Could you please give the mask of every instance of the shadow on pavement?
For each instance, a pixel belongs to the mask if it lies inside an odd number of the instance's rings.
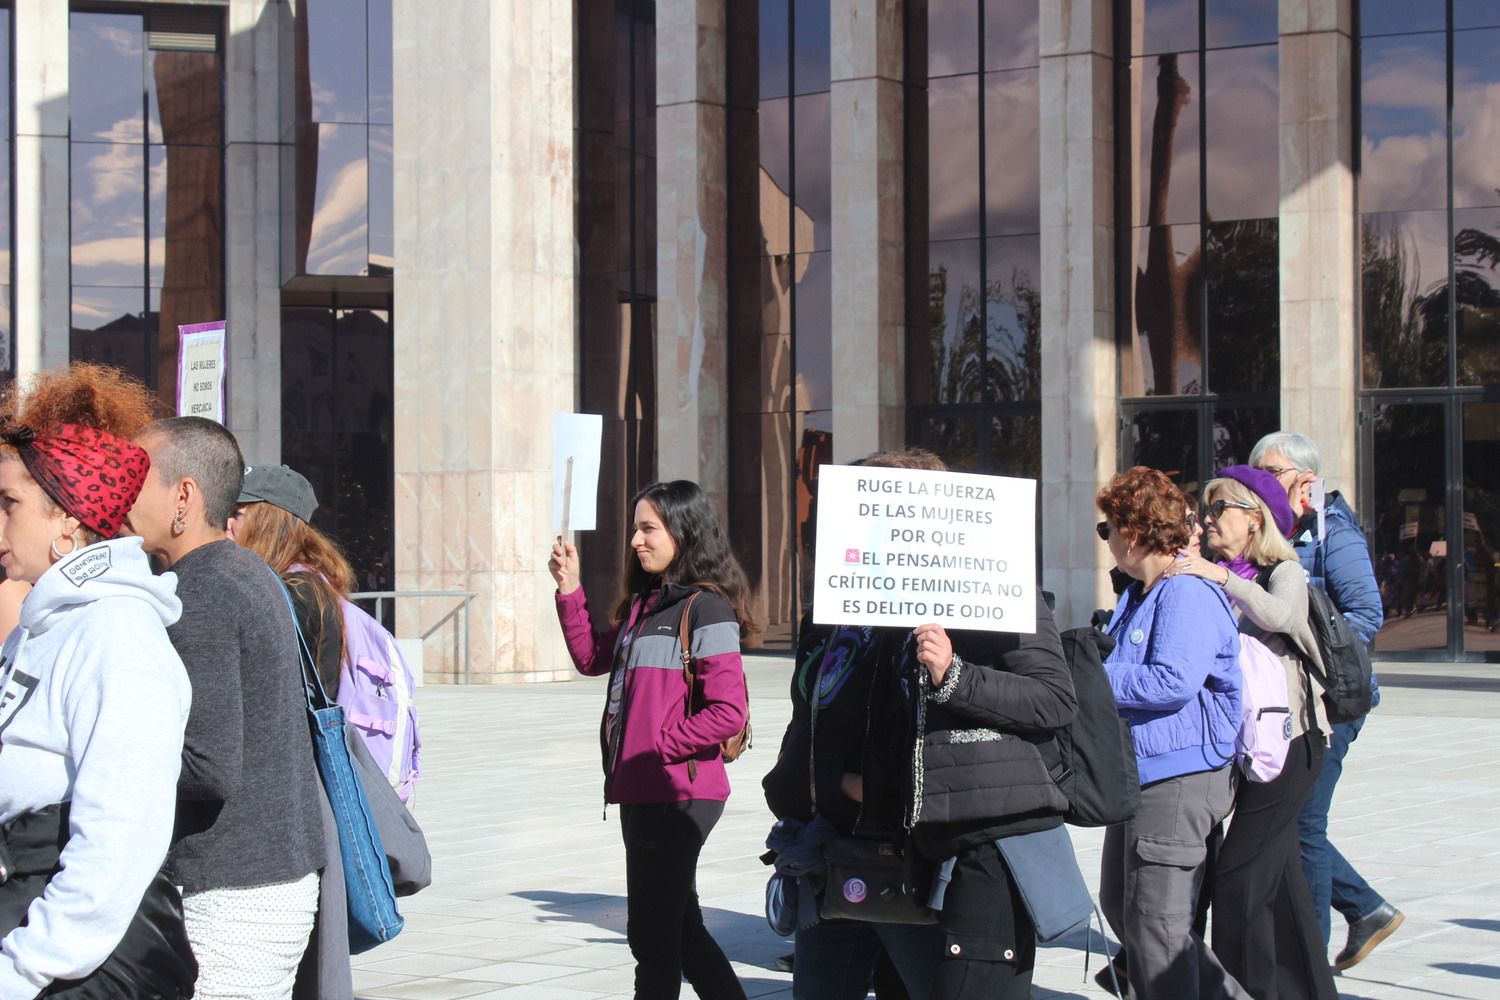
[[[1500,967],[1472,963],[1452,962],[1432,963],[1430,967],[1444,971],[1469,976],[1490,979],[1500,980]]]
[[[1446,921],[1452,924],[1470,929],[1496,932],[1500,932],[1500,920],[1469,918],[1456,918]]]
[[[703,908],[704,924],[733,962],[771,969],[775,952],[790,951],[790,945],[772,937],[763,917],[715,908]],[[624,936],[626,932],[627,901],[623,896],[541,890],[515,892],[511,895],[543,904],[547,916],[543,919],[580,924],[589,924]],[[755,950],[763,953],[752,957],[744,942],[760,938]],[[772,957],[766,957],[766,941],[778,942],[770,949]],[[776,985],[784,987],[785,983],[779,981]]]

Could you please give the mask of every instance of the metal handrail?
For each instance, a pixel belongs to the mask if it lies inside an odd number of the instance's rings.
[[[471,683],[469,642],[470,632],[470,605],[477,596],[477,592],[464,590],[416,590],[412,591],[371,591],[348,594],[349,601],[372,600],[376,601],[374,617],[382,622],[383,603],[386,599],[413,598],[460,598],[459,602],[418,638],[423,642],[456,615],[461,615],[459,628],[455,633],[455,659],[462,661],[463,683]]]

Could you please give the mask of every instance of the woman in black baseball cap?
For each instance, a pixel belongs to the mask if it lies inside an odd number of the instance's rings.
[[[335,544],[309,523],[319,504],[312,486],[304,476],[285,465],[258,465],[247,468],[235,511],[228,524],[228,533],[237,544],[260,555],[285,581],[291,593],[298,620],[316,658],[319,675],[331,698],[337,694],[345,649],[340,598],[346,598],[354,583],[353,569]]]

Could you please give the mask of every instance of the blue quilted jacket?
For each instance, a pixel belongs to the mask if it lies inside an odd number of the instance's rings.
[[[1221,588],[1193,575],[1165,578],[1142,597],[1140,582],[1133,583],[1122,595],[1107,629],[1118,643],[1104,664],[1122,717],[1131,724],[1142,784],[1225,766],[1232,760],[1241,711],[1241,675],[1238,659],[1240,641],[1236,621]]]

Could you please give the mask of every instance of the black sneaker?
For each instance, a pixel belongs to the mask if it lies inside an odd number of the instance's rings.
[[[1107,993],[1128,1000],[1129,992],[1126,969],[1116,965],[1111,962],[1104,965],[1094,977],[1096,984]],[[1118,981],[1118,993],[1116,989],[1116,981]]]
[[[1382,942],[1396,931],[1404,921],[1404,914],[1387,902],[1382,902],[1374,911],[1350,925],[1348,939],[1345,947],[1335,958],[1334,967],[1341,972],[1361,962]]]

